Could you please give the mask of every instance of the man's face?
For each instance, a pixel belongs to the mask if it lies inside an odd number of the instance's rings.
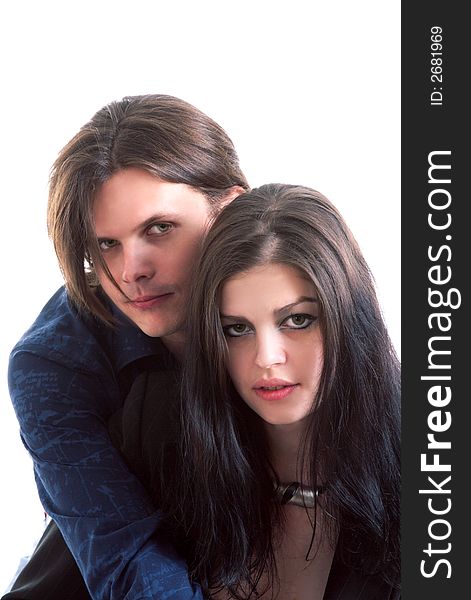
[[[209,205],[203,194],[184,184],[165,182],[140,169],[128,168],[116,173],[98,189],[93,208],[95,230],[104,260],[122,292],[116,288],[103,271],[97,265],[97,275],[104,290],[117,307],[147,335],[162,338],[170,348],[181,345],[183,337],[181,328],[187,299],[189,278],[198,254],[199,244],[209,222]]]

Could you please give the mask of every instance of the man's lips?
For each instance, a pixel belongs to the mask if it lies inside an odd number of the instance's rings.
[[[146,309],[151,308],[166,301],[173,293],[171,292],[155,295],[149,295],[139,296],[135,298],[132,298],[127,302],[134,307],[140,309]]]
[[[256,395],[265,400],[279,400],[285,398],[295,390],[300,385],[277,378],[272,378],[270,379],[261,379],[254,383],[253,389]]]

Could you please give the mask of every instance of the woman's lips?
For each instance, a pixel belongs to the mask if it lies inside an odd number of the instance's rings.
[[[293,384],[285,382],[267,382],[262,385],[257,384],[253,389],[256,395],[263,399],[272,401],[284,399],[296,389],[300,384]]]

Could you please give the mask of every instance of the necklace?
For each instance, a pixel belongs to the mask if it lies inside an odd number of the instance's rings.
[[[275,492],[278,499],[282,505],[290,504],[307,508],[314,508],[316,504],[316,497],[323,492],[322,487],[312,488],[304,486],[298,482],[293,482],[288,484],[284,483],[275,486]]]

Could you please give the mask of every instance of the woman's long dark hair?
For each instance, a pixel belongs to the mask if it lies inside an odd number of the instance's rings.
[[[235,598],[247,598],[264,570],[275,576],[273,530],[281,515],[274,495],[273,482],[275,478],[260,420],[235,393],[225,365],[227,347],[219,316],[220,288],[229,277],[263,263],[281,263],[295,266],[311,279],[317,291],[320,308],[320,323],[324,344],[324,364],[314,408],[309,418],[308,433],[299,453],[311,476],[311,485],[321,481],[326,487],[322,506],[333,518],[339,553],[344,563],[367,573],[377,572],[397,586],[399,574],[400,448],[400,387],[399,364],[382,318],[371,274],[354,238],[337,210],[320,193],[304,187],[271,183],[239,196],[218,215],[205,241],[193,287],[188,319],[188,355],[184,370],[181,414],[183,433],[176,479],[166,485],[164,508],[178,524],[192,576],[207,590],[219,585],[228,588]]]

